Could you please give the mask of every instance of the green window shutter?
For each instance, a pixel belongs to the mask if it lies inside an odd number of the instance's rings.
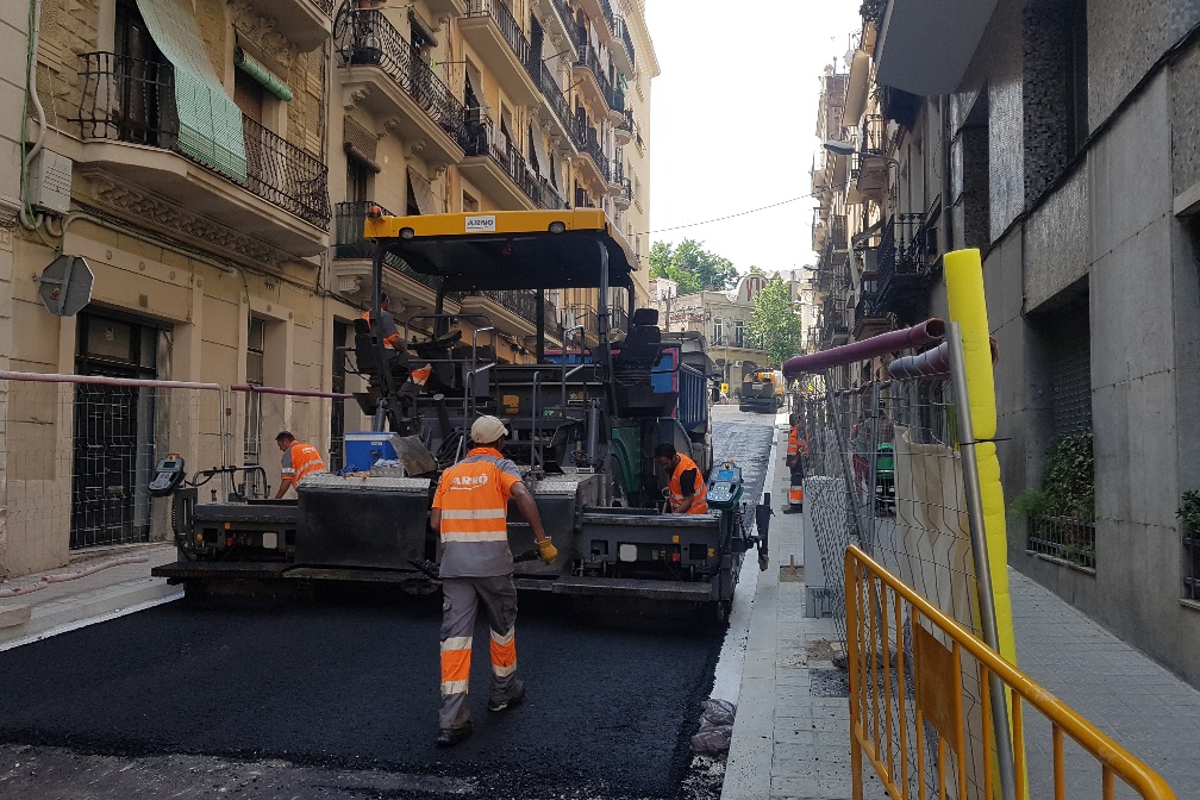
[[[276,75],[259,61],[238,48],[235,54],[235,62],[236,66],[259,83],[279,99],[285,102],[290,101],[294,96],[292,91],[285,81]]]
[[[178,148],[181,153],[220,172],[239,183],[246,182],[247,166],[241,111],[226,93],[210,62],[189,2],[185,0],[137,0],[137,5],[155,42],[175,70],[175,97],[180,128]]]

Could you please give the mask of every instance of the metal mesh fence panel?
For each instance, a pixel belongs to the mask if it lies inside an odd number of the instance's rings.
[[[127,380],[101,377],[32,375],[0,372],[0,504],[5,510],[4,533],[11,553],[58,552],[65,540],[71,549],[169,539],[169,501],[150,497],[148,487],[159,459],[174,451],[212,463],[221,463],[223,443],[223,393],[219,385]],[[11,562],[9,569],[19,570],[24,565]]]

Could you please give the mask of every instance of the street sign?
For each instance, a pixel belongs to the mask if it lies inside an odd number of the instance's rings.
[[[83,256],[60,255],[43,271],[40,281],[39,295],[46,308],[53,314],[61,316],[73,316],[90,303],[94,276]]]

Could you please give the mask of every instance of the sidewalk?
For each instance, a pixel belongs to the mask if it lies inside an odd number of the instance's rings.
[[[14,578],[0,583],[0,651],[83,626],[137,611],[182,597],[183,587],[168,585],[165,579],[150,577],[152,567],[175,560],[175,546],[166,542],[109,548],[103,551],[78,554],[68,566],[46,572]],[[21,593],[7,597],[14,589]],[[44,581],[46,577],[56,578],[53,582]]]
[[[803,571],[792,574],[790,559],[803,566],[803,516],[778,514],[786,495],[787,471],[777,467],[770,489],[776,510],[771,529],[771,568],[758,577],[736,718],[721,800],[847,800],[851,797],[848,691],[825,643],[837,638],[831,618],[805,618]],[[1200,782],[1200,761],[1190,749],[1200,738],[1200,693],[1035,582],[1009,568],[1019,665],[1027,674],[1159,773],[1181,799],[1193,797]],[[1031,797],[1052,796],[1049,725],[1027,716],[1028,761]],[[1068,798],[1100,797],[1099,767],[1070,742],[1065,748]],[[864,798],[878,800],[887,796],[869,764],[864,769]],[[783,453],[787,431],[777,431],[777,453]]]
[[[786,429],[777,429],[775,478],[768,487],[775,511],[770,530],[771,567],[758,577],[735,724],[722,793],[722,800],[808,799],[815,800],[848,800],[851,796],[848,688],[844,681],[845,671],[833,666],[829,642],[837,639],[832,618],[813,619],[804,617],[803,548],[803,516],[779,513],[787,497],[788,471],[782,467],[782,454],[786,452]],[[887,797],[882,786],[871,772],[863,792],[868,800]],[[789,567],[793,556],[798,569]]]

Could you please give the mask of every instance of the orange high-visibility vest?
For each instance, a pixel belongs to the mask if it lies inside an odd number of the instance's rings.
[[[317,472],[322,472],[326,469],[322,459],[317,449],[309,444],[297,441],[288,449],[287,456],[283,461],[282,476],[284,480],[299,483],[305,476]]]
[[[384,342],[385,346],[398,350],[403,342],[403,337],[398,330],[384,338]],[[368,331],[370,328],[370,311],[364,311],[361,318],[368,322]]]
[[[475,448],[458,464],[443,472],[433,502],[433,507],[441,510],[440,537],[444,547],[441,559],[441,577],[492,577],[510,574],[513,570],[507,530],[507,509],[513,486],[521,480],[515,465],[494,448]]]
[[[787,454],[789,457],[797,455],[799,450],[798,433],[798,426],[793,426],[789,432],[787,443]]]
[[[706,489],[702,475],[698,467],[692,459],[686,455],[679,453],[679,463],[671,475],[669,481],[668,490],[671,502],[676,505],[683,503],[685,497],[682,490],[681,477],[682,473],[690,469],[696,471],[697,479],[693,504],[686,513],[695,514],[707,513]]]

